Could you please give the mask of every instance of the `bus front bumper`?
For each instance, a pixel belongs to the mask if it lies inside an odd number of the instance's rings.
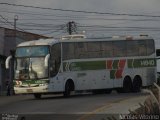
[[[31,87],[14,87],[14,90],[15,94],[23,94],[36,93],[47,93],[48,91],[48,85],[44,85],[46,86]]]

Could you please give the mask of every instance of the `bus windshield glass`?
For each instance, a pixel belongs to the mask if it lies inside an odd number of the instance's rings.
[[[28,46],[26,47],[20,47],[16,49],[16,57],[35,57],[42,56],[46,56],[49,52],[48,46]]]
[[[16,57],[14,65],[15,67],[15,73],[14,75],[15,79],[42,79],[48,77],[48,69],[49,68],[45,67],[44,63],[46,55],[49,54],[49,50],[48,46],[25,46],[23,47],[18,47],[16,50]]]
[[[44,59],[46,58],[42,57],[37,57],[32,58],[17,58],[15,61],[15,79],[21,79],[19,80],[28,79],[40,79],[48,77],[48,70],[44,65]]]

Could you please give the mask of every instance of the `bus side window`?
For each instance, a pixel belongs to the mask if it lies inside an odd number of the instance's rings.
[[[61,62],[61,45],[60,44],[56,44],[51,47],[51,52],[50,67],[50,76],[52,77],[56,75],[59,71],[60,66]]]
[[[147,55],[147,51],[146,40],[140,40],[142,41],[138,41],[139,45],[138,48],[139,46],[139,55],[142,56],[146,56]]]
[[[88,54],[88,58],[101,58],[102,57],[101,50],[101,42],[91,42],[93,43],[88,42],[87,44]]]
[[[126,52],[126,41],[114,41],[113,44],[113,52],[114,56],[119,57],[126,56],[127,52],[126,54],[127,50]]]
[[[128,40],[127,43],[126,47],[127,45],[127,56],[138,56],[139,54],[139,49],[137,49],[138,45],[138,41],[136,40],[132,41],[134,40]]]
[[[150,55],[154,53],[155,51],[154,44],[154,40],[147,40],[147,55]]]
[[[106,42],[101,42],[101,53],[103,58],[106,58],[114,56],[113,55],[113,48],[112,41],[106,41],[108,42],[104,41]]]
[[[74,59],[75,50],[74,49],[74,43],[64,43],[62,44],[63,46],[63,60]]]
[[[74,47],[75,53],[75,58],[77,59],[81,59],[88,58],[88,51],[87,46],[87,42],[78,42],[80,43],[75,43],[75,47],[74,45],[75,49]]]

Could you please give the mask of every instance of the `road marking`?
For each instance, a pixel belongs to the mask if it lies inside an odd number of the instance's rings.
[[[94,116],[92,115],[99,114],[99,112],[106,110],[105,109],[113,106],[113,104],[118,103],[125,101],[132,98],[128,97],[126,98],[124,98],[117,100],[114,101],[109,104],[106,103],[104,106],[98,108],[91,112],[88,112],[77,120],[87,120],[92,117]],[[103,114],[104,114],[104,113],[103,112]]]
[[[111,102],[110,104],[100,107],[95,110],[91,112],[86,113],[86,114],[79,118],[78,120],[87,120],[95,114],[99,112],[100,111],[104,110],[105,108],[110,107],[112,106]]]

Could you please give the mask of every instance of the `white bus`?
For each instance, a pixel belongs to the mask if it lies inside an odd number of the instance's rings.
[[[160,86],[160,49],[158,49],[160,48],[156,49],[157,63],[157,82]]]
[[[54,39],[43,39],[32,41],[25,42],[18,45],[16,49],[15,59],[14,66],[14,90],[16,94],[30,93],[34,94],[35,98],[40,98],[42,94],[53,93],[62,93],[66,96],[69,96],[71,91],[81,91],[83,90],[96,92],[102,90],[109,93],[113,88],[120,92],[139,92],[143,86],[144,87],[149,86],[156,82],[156,63],[155,44],[153,39],[149,37],[144,36],[132,37],[120,37],[116,36],[109,38],[100,38],[92,39],[94,38],[74,37],[65,37],[65,39],[56,40]],[[11,56],[6,59],[6,67],[9,68],[9,62],[12,57]]]

